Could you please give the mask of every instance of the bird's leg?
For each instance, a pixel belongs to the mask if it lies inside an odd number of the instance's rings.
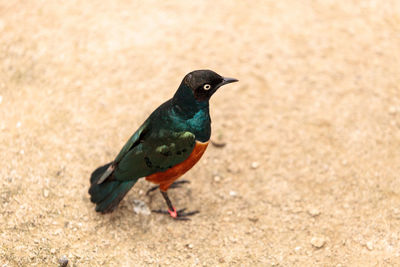
[[[172,218],[179,220],[188,220],[190,219],[186,217],[188,216],[191,216],[195,214],[199,213],[199,211],[185,212],[183,211],[187,210],[185,208],[177,211],[170,200],[166,191],[160,191],[165,200],[168,207],[168,211],[160,210],[153,210],[153,212],[165,214],[169,214]]]
[[[175,208],[176,207],[173,207],[172,203],[169,198],[167,192],[161,191],[160,191],[166,202],[168,207],[168,211],[171,216],[171,217],[176,218],[177,216],[177,212]]]
[[[190,181],[182,179],[182,180],[177,181],[171,184],[171,187],[170,185],[169,189],[180,188],[182,184],[189,183],[190,183]],[[160,187],[158,186],[154,186],[150,188],[146,193],[146,195],[148,195],[153,191],[154,191]]]

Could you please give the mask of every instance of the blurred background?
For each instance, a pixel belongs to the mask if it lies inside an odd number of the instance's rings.
[[[217,266],[387,266],[400,264],[400,20],[400,1],[333,1],[327,0],[273,1],[0,1],[0,262],[5,266],[52,266],[68,260],[71,266],[141,266],[146,265]],[[147,210],[165,207],[159,193],[148,197],[144,193],[151,185],[144,181],[139,182],[111,215],[96,214],[87,194],[90,173],[97,166],[113,159],[127,139],[157,106],[172,96],[186,73],[203,68],[211,69],[222,75],[238,78],[241,82],[220,89],[211,101],[213,140],[226,143],[224,148],[210,147],[199,164],[184,176],[191,184],[169,193],[176,206],[202,211],[188,222],[176,222],[165,216],[149,214]]]

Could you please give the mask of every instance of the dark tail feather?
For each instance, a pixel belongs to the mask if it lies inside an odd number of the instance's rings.
[[[96,212],[108,213],[113,211],[131,188],[132,188],[136,181],[123,182],[115,181],[110,182],[106,182],[102,184],[94,186],[96,187],[100,187],[100,191],[104,192],[102,199],[98,201],[93,201],[93,194],[91,200],[96,203]]]
[[[90,182],[91,184],[95,183],[99,180],[101,176],[108,168],[112,163],[113,162],[111,162],[97,168],[91,175]]]
[[[91,201],[96,204],[96,211],[104,213],[112,212],[115,209],[126,194],[133,186],[137,180],[125,182],[115,180],[111,180],[107,179],[101,184],[97,184],[97,182],[110,165],[112,163],[109,163],[96,169],[92,174],[90,179],[91,185],[89,189],[89,193],[91,196]]]

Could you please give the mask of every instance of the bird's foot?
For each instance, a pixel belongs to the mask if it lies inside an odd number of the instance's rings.
[[[181,180],[177,181],[171,184],[172,185],[168,188],[171,189],[178,188],[182,187],[182,184],[190,183],[190,181],[186,180]],[[150,188],[146,193],[146,195],[148,195],[153,191],[157,190],[160,187],[158,186],[154,186]]]
[[[152,212],[162,214],[168,214],[174,219],[178,220],[182,220],[186,221],[191,219],[189,218],[188,217],[196,214],[200,212],[198,211],[185,212],[186,208],[176,211],[176,210],[174,207],[173,210],[152,210]]]

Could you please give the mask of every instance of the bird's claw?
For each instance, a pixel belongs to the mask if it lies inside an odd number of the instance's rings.
[[[194,215],[200,212],[198,210],[189,212],[185,212],[186,208],[184,208],[177,211],[174,209],[173,211],[169,210],[152,210],[152,212],[162,214],[169,214],[173,219],[177,220],[181,220],[186,221],[191,219],[186,217]]]

